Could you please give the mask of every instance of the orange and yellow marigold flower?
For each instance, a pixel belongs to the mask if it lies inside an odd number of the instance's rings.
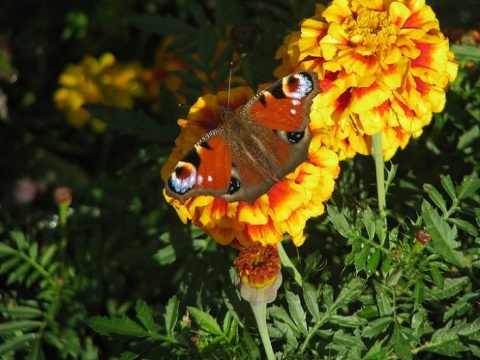
[[[317,111],[312,112],[312,118],[330,128],[330,146],[343,158],[352,156],[356,153],[367,154],[371,151],[370,136],[382,132],[385,160],[391,158],[398,148],[405,147],[411,136],[420,136],[423,127],[430,123],[433,112],[441,112],[445,103],[445,87],[456,77],[457,66],[453,61],[453,55],[449,50],[448,41],[439,29],[439,24],[432,9],[422,0],[335,0],[321,13],[322,7],[317,7],[317,14],[301,23],[300,38],[293,40],[289,36],[277,57],[282,59],[282,64],[276,71],[277,75],[285,69],[291,70],[310,69],[320,74],[322,93],[316,99]]]
[[[307,219],[324,213],[324,203],[332,194],[335,180],[339,172],[338,158],[334,152],[326,148],[322,141],[322,133],[318,123],[312,121],[310,125],[313,137],[309,149],[309,160],[301,164],[291,173],[271,188],[269,192],[261,196],[252,204],[244,202],[228,202],[223,199],[210,196],[198,196],[187,199],[183,205],[177,200],[166,196],[167,201],[173,205],[183,222],[192,221],[196,226],[200,227],[216,241],[224,245],[230,244],[244,247],[256,242],[263,244],[274,244],[282,240],[285,233],[289,234],[298,247],[306,240],[303,232]],[[229,103],[230,108],[239,110],[254,95],[252,90],[246,87],[231,89],[229,101],[227,92],[223,91],[215,95],[204,95],[193,105],[187,118],[179,120],[179,124],[182,128],[181,133],[175,142],[176,146],[160,173],[165,181],[177,163],[203,135],[223,124],[221,108]]]
[[[95,131],[103,131],[105,124],[97,119],[93,119],[88,111],[82,108],[82,105],[91,103],[98,104],[112,105],[128,109],[133,107],[135,99],[142,95],[143,89],[140,79],[142,69],[140,65],[134,62],[129,64],[123,65],[117,63],[115,57],[110,53],[105,53],[97,59],[86,55],[79,64],[69,64],[59,78],[60,87],[54,94],[54,100],[58,109],[64,111],[70,124],[76,127],[82,127],[90,121]]]

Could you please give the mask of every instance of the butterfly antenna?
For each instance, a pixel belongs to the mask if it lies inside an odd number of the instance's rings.
[[[233,60],[232,62],[231,60],[230,65],[229,76],[228,80],[228,84],[227,101],[227,108],[230,109],[229,103],[230,101],[230,94],[232,78]]]

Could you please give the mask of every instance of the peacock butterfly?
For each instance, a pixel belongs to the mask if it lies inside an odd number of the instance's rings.
[[[311,133],[309,127],[311,106],[314,98],[320,91],[317,74],[309,71],[299,71],[276,81],[247,102],[239,113],[226,109],[223,115],[223,125],[209,132],[198,141],[177,164],[166,182],[166,194],[179,200],[182,204],[191,197],[201,195],[210,195],[224,199],[229,202],[242,201],[252,204],[257,198],[266,193],[277,183],[300,164],[309,159],[308,150],[311,139]]]

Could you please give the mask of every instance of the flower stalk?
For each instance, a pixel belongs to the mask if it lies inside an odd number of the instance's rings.
[[[378,132],[372,136],[373,148],[373,156],[375,164],[376,178],[378,205],[379,212],[382,219],[386,219],[386,198],[385,189],[384,166],[382,146],[382,133]]]
[[[255,306],[252,303],[251,305],[255,318],[261,338],[265,351],[268,360],[275,360],[274,354],[269,335],[267,330],[266,315],[266,303],[262,303],[262,304]]]

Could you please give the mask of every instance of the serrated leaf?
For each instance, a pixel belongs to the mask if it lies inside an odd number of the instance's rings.
[[[129,18],[129,23],[134,26],[141,30],[151,33],[157,34],[165,36],[170,35],[177,35],[183,33],[195,31],[195,28],[191,26],[177,18],[161,16],[136,15]]]
[[[165,327],[167,335],[173,337],[173,333],[177,322],[178,316],[179,302],[177,296],[172,296],[174,297],[170,298],[167,304],[165,311]]]
[[[43,312],[37,308],[32,307],[28,306],[16,306],[12,307],[0,307],[0,312],[2,313],[11,315],[20,318],[28,319],[31,318],[36,318],[42,316]]]
[[[138,299],[135,307],[136,315],[138,319],[144,326],[149,332],[154,333],[156,332],[155,325],[153,318],[152,312],[146,302],[140,299]]]
[[[91,113],[95,117],[106,123],[109,131],[115,131],[122,134],[134,136],[145,141],[159,142],[160,140],[173,139],[177,133],[173,127],[169,126],[161,126],[148,116],[142,113],[105,105],[95,104],[87,104],[82,106]]]
[[[0,274],[6,273],[10,271],[12,269],[18,267],[18,265],[21,261],[21,258],[17,256],[15,256],[6,261],[3,262],[0,266]]]
[[[24,332],[43,327],[44,325],[43,323],[39,321],[29,320],[15,320],[17,321],[5,322],[1,323],[0,326],[0,334],[8,334],[16,331],[20,331]]]
[[[198,309],[194,307],[187,307],[190,313],[202,330],[204,330],[214,335],[223,336],[223,333],[219,325],[215,319],[209,314]]]
[[[468,347],[462,344],[458,337],[458,333],[451,328],[452,323],[451,321],[445,325],[445,327],[438,329],[432,336],[431,340],[427,343],[422,346],[422,351],[428,351],[447,356],[458,356],[461,352],[468,351]]]
[[[385,316],[387,317],[382,317],[374,320],[369,323],[363,330],[362,333],[362,337],[364,337],[371,338],[376,337],[381,333],[388,329],[389,325],[393,323],[393,318],[390,316]]]
[[[390,343],[394,346],[395,352],[399,359],[406,360],[411,360],[412,356],[411,349],[407,342],[402,335],[401,331],[399,326],[396,326],[393,333]]]
[[[374,253],[370,255],[370,256],[366,265],[365,270],[365,271],[368,277],[375,273],[377,269],[380,262],[382,253],[379,249],[375,249]]]
[[[340,213],[337,209],[331,206],[327,206],[328,216],[329,220],[331,221],[334,226],[335,229],[344,237],[348,239],[351,238],[354,233],[355,233],[351,226],[346,219],[344,215]]]
[[[459,199],[465,199],[476,193],[479,188],[480,190],[480,180],[475,172],[470,175],[465,177],[459,187],[458,191],[458,195]]]
[[[457,199],[457,195],[455,190],[455,186],[449,174],[445,176],[443,174],[441,177],[441,182],[442,186],[447,193],[453,201],[456,201]]]
[[[335,315],[331,315],[328,319],[329,323],[341,326],[342,327],[351,327],[355,328],[364,325],[366,322],[366,320],[361,318],[356,315],[346,316]]]
[[[363,244],[363,248],[360,251],[355,258],[354,267],[355,265],[355,270],[358,272],[362,270],[365,266],[368,258],[370,255],[371,245],[367,244]]]
[[[210,78],[213,71],[210,70],[211,63],[213,62],[213,57],[215,54],[215,50],[218,42],[211,26],[203,26],[198,30],[196,34],[198,38],[197,48],[197,52],[199,55],[201,61],[208,71],[207,77]]]
[[[308,283],[304,282],[303,283],[303,296],[308,310],[313,317],[315,321],[316,322],[320,320],[320,313],[318,303],[318,299],[314,286]]]
[[[46,251],[42,253],[40,257],[39,262],[42,267],[46,267],[51,261],[54,255],[55,255],[58,248],[56,244],[52,244],[47,247]]]
[[[433,288],[430,293],[432,299],[438,300],[451,298],[456,295],[463,290],[463,287],[470,283],[468,277],[465,276],[460,278],[446,279],[443,284],[442,288],[437,287]]]
[[[10,256],[17,253],[17,250],[5,244],[1,243],[0,244],[0,257],[9,256]]]
[[[368,234],[368,238],[369,240],[373,240],[376,232],[375,227],[375,215],[374,215],[372,210],[368,208],[368,209],[364,210],[362,214],[362,221]]]
[[[87,323],[97,332],[103,335],[109,336],[112,335],[120,335],[130,337],[147,337],[151,334],[144,329],[138,324],[134,321],[129,318],[125,317],[119,318],[109,318],[98,316],[96,316],[86,320]]]
[[[438,254],[445,258],[445,260],[461,268],[465,267],[465,259],[463,253],[455,249],[459,247],[460,244],[455,240],[457,233],[455,228],[451,228],[446,221],[441,218],[435,209],[425,200],[422,204],[422,217],[425,222],[427,231],[431,234],[432,240],[429,244]]]
[[[28,346],[26,344],[35,340],[36,338],[36,334],[31,333],[29,334],[28,334],[17,336],[4,342],[4,343],[0,345],[0,357],[2,357],[13,350],[25,348]]]
[[[376,292],[376,299],[380,317],[382,317],[389,316],[393,314],[393,309],[390,298],[387,293],[387,291],[384,286],[377,282],[374,283],[374,284]]]
[[[354,278],[348,283],[343,287],[335,301],[333,305],[334,310],[338,309],[346,305],[355,299],[360,295],[363,290],[365,286],[363,282],[359,278]]]
[[[449,218],[448,221],[452,223],[459,228],[467,232],[471,235],[477,237],[479,234],[476,226],[469,222],[461,219],[453,218]]]
[[[424,184],[423,188],[426,190],[433,202],[441,209],[444,214],[448,211],[447,208],[446,202],[445,200],[438,190],[432,185],[428,184]]]
[[[300,336],[300,332],[298,328],[285,309],[282,308],[277,306],[273,306],[268,309],[268,312],[273,318],[278,320],[287,325],[291,330],[291,331],[295,332],[295,336],[293,337],[298,337]]]
[[[12,272],[10,274],[7,279],[7,284],[11,284],[15,282],[21,282],[22,280],[27,274],[31,269],[31,265],[28,263],[23,263]]]
[[[333,337],[334,344],[335,343],[341,345],[346,345],[344,346],[352,347],[363,350],[367,348],[360,338],[347,334],[342,330],[339,331],[336,331]]]
[[[307,334],[308,332],[306,320],[306,315],[302,307],[301,302],[299,296],[289,291],[286,291],[286,298],[290,314],[297,327],[298,327],[303,334]]]

